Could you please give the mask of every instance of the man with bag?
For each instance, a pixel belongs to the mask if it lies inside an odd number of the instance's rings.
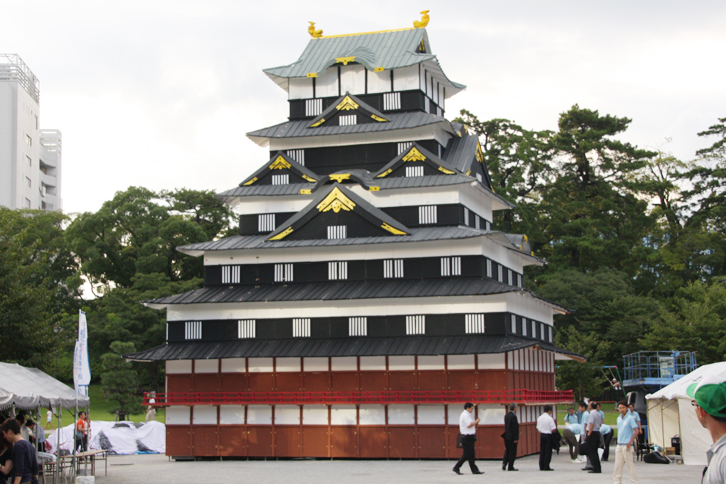
[[[502,470],[515,471],[519,470],[513,467],[516,458],[519,436],[519,426],[518,419],[516,415],[517,403],[514,402],[508,405],[509,411],[505,416],[504,421],[505,427],[505,431],[502,435],[505,443],[505,451],[502,463]]]
[[[460,429],[460,433],[462,437],[462,444],[463,452],[462,456],[453,468],[454,473],[461,475],[460,469],[464,462],[468,461],[472,474],[484,474],[478,468],[475,463],[476,424],[477,426],[481,419],[474,420],[472,415],[474,408],[473,403],[467,402],[464,406],[464,410],[460,416],[459,423]]]
[[[622,483],[622,475],[623,465],[627,466],[630,480],[632,484],[638,484],[637,476],[635,472],[634,455],[634,446],[639,432],[638,425],[635,420],[629,412],[627,404],[624,400],[618,403],[618,409],[620,414],[617,419],[617,425],[618,431],[615,462],[613,477],[614,483],[618,484]]]

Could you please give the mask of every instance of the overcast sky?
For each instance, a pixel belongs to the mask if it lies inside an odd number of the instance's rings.
[[[695,135],[726,115],[726,1],[680,1],[452,1],[325,1],[127,0],[123,2],[0,0],[0,53],[18,53],[41,81],[41,128],[57,128],[63,132],[63,204],[65,213],[95,211],[118,191],[133,185],[159,190],[185,187],[219,191],[232,188],[268,159],[267,151],[247,139],[244,133],[285,121],[288,111],[286,93],[263,74],[262,69],[296,62],[309,40],[308,21],[313,21],[328,35],[410,27],[422,9],[430,9],[431,20],[427,28],[432,49],[450,79],[469,86],[447,103],[447,118],[452,119],[464,107],[484,119],[505,117],[531,129],[556,129],[558,116],[574,104],[634,120],[623,138],[641,147],[664,150],[688,161],[696,150],[709,144]]]

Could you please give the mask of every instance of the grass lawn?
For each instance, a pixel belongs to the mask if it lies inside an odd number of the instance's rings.
[[[89,386],[90,408],[89,412],[92,420],[115,421],[115,415],[111,410],[113,402],[105,399],[100,384],[93,384]],[[62,424],[65,426],[73,422],[74,418],[72,411],[64,410],[62,417]],[[137,422],[143,422],[145,419],[145,413],[133,415],[127,417],[130,421]],[[41,417],[40,422],[44,428],[46,425],[46,408],[40,408]],[[156,420],[164,423],[164,408],[157,409]],[[53,417],[53,429],[58,427],[57,417]]]

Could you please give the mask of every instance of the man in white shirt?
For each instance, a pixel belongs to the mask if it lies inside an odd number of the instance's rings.
[[[540,435],[540,449],[539,466],[541,471],[550,471],[554,470],[550,466],[553,446],[554,434],[557,428],[556,423],[552,417],[552,406],[546,405],[544,408],[544,413],[538,418],[536,427]]]
[[[468,460],[472,474],[484,474],[478,468],[475,463],[476,424],[477,426],[481,419],[473,419],[474,404],[468,401],[464,406],[464,410],[460,416],[459,421],[460,432],[462,439],[463,452],[462,456],[453,468],[454,473],[461,475],[460,469],[464,462]]]

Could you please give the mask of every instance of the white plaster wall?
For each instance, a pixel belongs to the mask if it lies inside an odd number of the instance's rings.
[[[351,94],[365,94],[366,74],[364,66],[357,64],[354,65],[340,66],[340,72],[341,94],[348,92]]]
[[[338,82],[338,70],[337,66],[333,66],[318,74],[315,85],[316,97],[331,97],[339,95]]]
[[[313,78],[290,78],[289,81],[289,100],[298,99],[304,99],[313,98]]]
[[[394,85],[394,91],[398,91],[415,90],[419,89],[419,65],[416,64],[411,66],[394,69],[393,73]]]
[[[385,70],[380,72],[368,72],[368,93],[391,92],[391,70]]]

